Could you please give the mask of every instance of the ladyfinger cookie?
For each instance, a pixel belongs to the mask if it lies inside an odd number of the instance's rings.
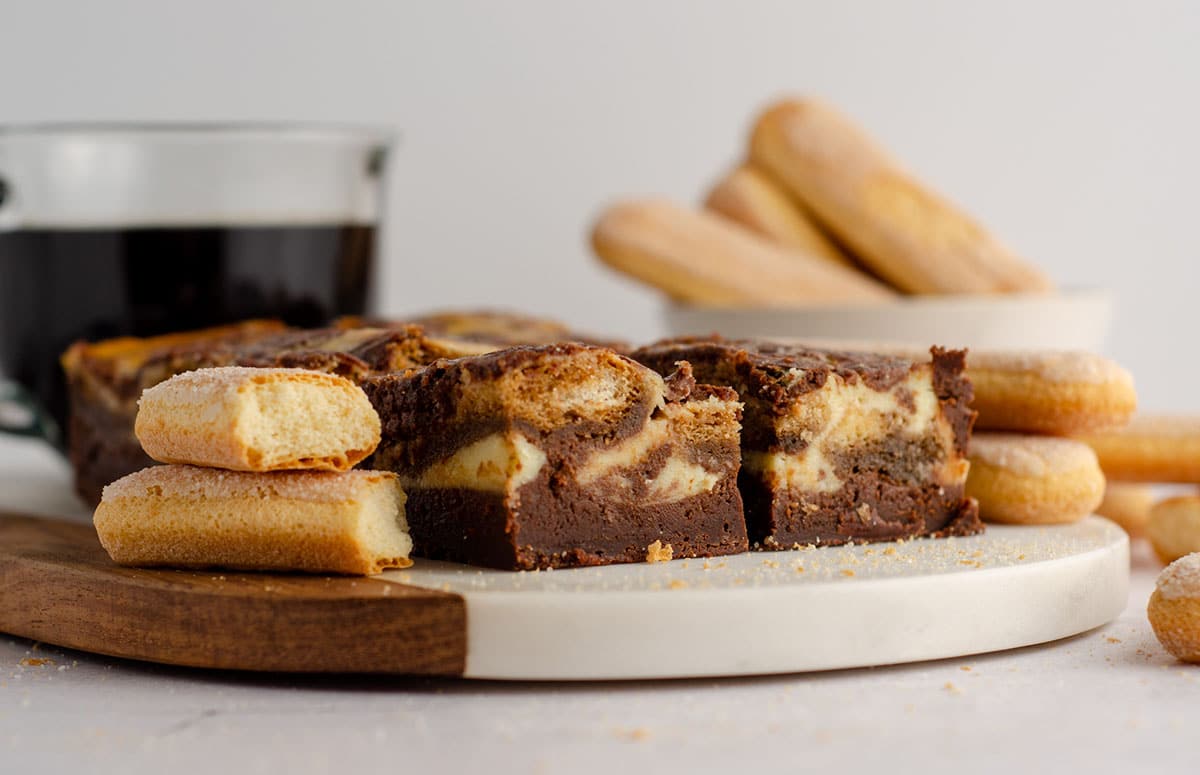
[[[592,233],[593,248],[601,260],[615,269],[656,287],[678,300],[709,305],[782,305],[798,303],[868,302],[892,298],[894,293],[873,279],[850,268],[783,248],[716,214],[683,208],[663,201],[644,201],[615,204],[601,215]]]
[[[854,263],[813,220],[800,203],[766,174],[749,164],[741,164],[728,173],[712,188],[705,201],[705,207],[793,251],[853,268]]]
[[[372,574],[391,567],[407,567],[412,546],[404,513],[405,496],[394,474],[376,471],[247,473],[180,465],[154,466],[119,479],[106,487],[93,519],[102,545],[117,564],[136,566],[213,567],[236,569]]]
[[[981,517],[986,521],[1016,524],[1048,524],[1073,522],[1090,515],[1101,501],[1105,487],[1105,480],[1094,454],[1087,445],[1073,440],[1047,437],[980,433],[973,436],[968,454],[970,465],[966,486],[966,496],[977,498]]]
[[[1158,483],[1200,483],[1200,416],[1137,415],[1124,427],[1103,433],[1093,433],[1080,437],[1096,451],[1102,467],[1109,478],[1122,481]]]
[[[1147,484],[1116,482],[1109,480],[1106,484],[1103,500],[1096,509],[1096,513],[1117,523],[1131,536],[1139,536],[1144,533],[1155,501],[1154,487]]]
[[[1155,589],[1148,603],[1147,614],[1156,637],[1167,651],[1184,662],[1200,663],[1200,553],[1192,553],[1177,559],[1161,572],[1156,580]]]
[[[143,392],[134,430],[148,456],[160,462],[200,465],[243,471],[271,471],[295,469],[346,471],[372,453],[380,440],[380,420],[361,388],[341,376],[300,369],[276,368],[222,367],[183,372]]]
[[[1057,435],[1074,435],[1119,427],[1128,422],[1136,408],[1137,398],[1132,375],[1110,359],[1088,352],[989,351],[979,350],[968,353],[967,370],[975,388],[974,408],[979,412],[976,429],[1021,431]]]
[[[753,130],[750,145],[750,159],[781,182],[810,209],[871,270],[897,288],[912,293],[984,293],[1018,291],[1038,292],[1052,290],[1047,278],[1027,264],[960,210],[916,181],[855,124],[828,105],[815,99],[794,99],[774,104],[760,117]]]
[[[1146,527],[1146,535],[1161,561],[1168,563],[1193,552],[1200,552],[1200,495],[1181,495],[1163,500],[1152,507]]]

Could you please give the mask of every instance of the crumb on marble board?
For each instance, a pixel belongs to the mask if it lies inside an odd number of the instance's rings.
[[[670,561],[673,556],[673,549],[670,543],[665,545],[659,540],[656,540],[647,546],[646,563],[654,563]]]

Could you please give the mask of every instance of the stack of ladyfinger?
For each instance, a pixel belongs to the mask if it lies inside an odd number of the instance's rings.
[[[1200,484],[1200,416],[1138,415],[1126,426],[1116,430],[1086,434],[1083,438],[1097,453],[1101,466],[1112,483],[1100,512],[1126,526],[1129,531],[1146,535],[1162,562],[1168,563],[1200,550],[1200,495],[1194,491],[1160,500],[1155,497],[1154,484]]]
[[[605,211],[594,227],[593,246],[602,261],[684,302],[715,305],[777,305],[886,300],[900,294],[1035,293],[1053,290],[1049,280],[948,200],[919,182],[846,116],[818,99],[789,99],[768,107],[753,124],[743,161],[716,183],[699,210],[654,200],[625,201]]]
[[[393,473],[349,469],[372,453],[380,441],[380,420],[362,389],[340,376],[298,369],[226,367],[184,372],[144,392],[136,419],[136,435],[149,457],[168,465],[150,467],[108,484],[93,519],[102,545],[118,564],[143,566],[203,567],[365,574],[410,565],[411,542],[404,514],[405,495]]]
[[[1156,588],[1147,604],[1147,614],[1157,638],[1171,654],[1187,662],[1200,663],[1200,497],[1194,485],[1200,484],[1200,416],[1140,415],[1122,429],[1086,435],[1083,439],[1094,449],[1104,471],[1111,481],[1099,512],[1124,525],[1133,534],[1146,536],[1160,560],[1168,564],[1156,580]],[[1156,484],[1190,485],[1191,492],[1161,499],[1155,496]]]
[[[1028,367],[1041,362],[1040,373],[1021,381],[996,379],[1011,362],[996,364],[988,354],[972,353],[967,370],[976,380],[980,426],[1005,429],[1019,424],[1044,433],[1078,434],[1079,438],[1025,437],[982,432],[973,438],[967,492],[979,498],[981,515],[1004,521],[1048,521],[1028,519],[1044,507],[1046,515],[1095,511],[1121,525],[1134,538],[1145,536],[1166,566],[1146,607],[1156,637],[1169,652],[1181,660],[1200,663],[1200,494],[1192,493],[1156,501],[1153,484],[1172,483],[1200,484],[1200,417],[1139,415],[1126,422],[1134,408],[1128,375],[1097,359],[1085,369],[1083,360],[1066,356],[1027,356]],[[996,400],[1006,394],[1015,401],[1007,406]]]

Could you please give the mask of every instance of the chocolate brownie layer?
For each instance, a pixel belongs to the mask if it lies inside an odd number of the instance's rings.
[[[410,494],[406,506],[410,528],[420,556],[503,569],[530,569],[645,562],[649,545],[657,541],[672,547],[674,557],[716,556],[744,552],[747,546],[741,503],[734,476],[707,493],[646,508],[617,508],[588,489],[554,490],[531,484],[522,488],[518,519],[507,497],[497,494],[468,489],[417,489]]]
[[[698,380],[736,388],[745,404],[740,483],[743,492],[750,540],[765,547],[891,540],[915,536],[981,531],[976,511],[962,498],[967,465],[965,455],[974,413],[970,408],[971,386],[963,373],[965,353],[933,348],[932,363],[917,363],[889,356],[813,349],[768,342],[692,338],[666,341],[635,351],[631,356],[664,374],[684,359],[691,364]]]
[[[411,375],[375,377],[362,383],[383,421],[383,439],[371,465],[397,472],[409,495],[407,510],[417,553],[506,568],[562,567],[642,560],[652,542],[670,543],[676,556],[704,556],[745,551],[747,542],[738,488],[740,405],[733,390],[696,385],[687,366],[667,380],[608,349],[571,344],[515,348],[487,355],[439,362]]]
[[[899,485],[878,474],[859,475],[853,488],[845,488],[837,493],[795,497],[795,493],[777,487],[760,475],[744,471],[738,477],[747,516],[750,541],[766,549],[790,548],[905,539],[918,536],[970,535],[982,531],[976,501],[962,498],[962,488],[954,492],[933,484],[918,487]]]

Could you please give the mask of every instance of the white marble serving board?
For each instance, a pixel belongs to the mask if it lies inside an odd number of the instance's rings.
[[[1124,532],[1105,519],[1093,517],[1073,525],[1024,528],[989,525],[983,536],[739,555],[731,557],[539,572],[494,571],[418,559],[413,569],[387,572],[376,578],[460,592],[467,602],[468,638],[467,677],[506,679],[606,679],[766,674],[894,664],[996,651],[1061,639],[1113,621],[1127,603],[1129,542]],[[4,439],[0,441],[0,489],[9,508],[30,513],[73,516],[84,522],[91,516],[70,496],[69,467],[46,447],[24,439]]]
[[[500,679],[628,679],[765,674],[882,665],[961,656],[1026,646],[1071,636],[1112,621],[1126,604],[1129,571],[1129,543],[1124,531],[1106,520],[1094,516],[1074,525],[1035,527],[990,526],[982,536],[773,552],[754,552],[730,557],[538,572],[495,571],[421,560],[410,570],[386,572],[380,579],[456,592],[466,598],[468,627],[467,677]]]

